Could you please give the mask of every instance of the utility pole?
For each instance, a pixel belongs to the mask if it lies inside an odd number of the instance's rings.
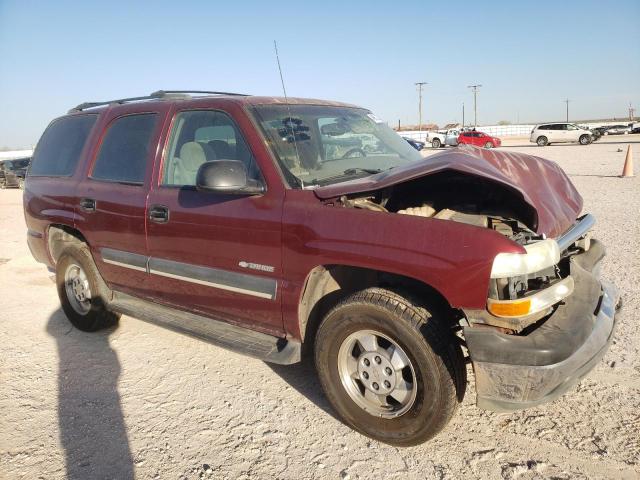
[[[465,124],[465,106],[463,101],[462,106],[462,127],[464,130]]]
[[[424,85],[429,84],[426,82],[417,82],[414,84],[418,87],[419,97],[419,131],[421,131],[422,123],[422,89]]]
[[[564,101],[566,104],[566,121],[568,124],[569,120],[569,104],[570,100],[569,99],[565,99]]]
[[[635,110],[632,106],[631,102],[629,102],[629,119],[632,123],[634,121],[635,115]]]
[[[482,85],[481,84],[477,84],[475,85],[471,85],[467,86],[473,90],[474,98],[474,129],[477,128],[477,94],[478,88],[482,87]]]

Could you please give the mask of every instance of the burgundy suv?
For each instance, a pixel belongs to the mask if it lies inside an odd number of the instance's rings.
[[[56,270],[58,291],[65,314],[76,328],[91,332],[114,324],[123,312],[264,360],[288,365],[300,361],[305,350],[313,355],[324,393],[344,422],[364,434],[395,445],[413,445],[431,438],[447,424],[464,396],[468,361],[473,365],[478,407],[506,411],[542,404],[565,393],[599,361],[612,341],[618,297],[615,288],[599,278],[599,265],[605,254],[602,244],[588,235],[595,219],[589,214],[581,216],[582,198],[557,164],[532,156],[465,146],[425,158],[365,108],[334,102],[198,92],[161,91],[145,97],[82,104],[50,124],[37,145],[23,195],[29,245],[35,258]]]

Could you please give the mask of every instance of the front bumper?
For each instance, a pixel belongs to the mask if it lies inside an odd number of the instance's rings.
[[[570,271],[575,283],[574,293],[550,315],[543,324],[527,335],[506,335],[484,328],[466,327],[464,333],[475,373],[477,397],[477,405],[481,408],[497,411],[511,411],[535,406],[556,399],[571,388],[593,368],[605,354],[612,340],[615,326],[615,311],[619,296],[614,286],[598,279],[599,265],[605,253],[604,248],[598,241],[592,240],[591,248],[586,252],[572,257],[570,261]]]

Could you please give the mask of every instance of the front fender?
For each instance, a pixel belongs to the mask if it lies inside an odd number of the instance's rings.
[[[502,252],[525,253],[521,246],[498,233],[488,229],[446,220],[325,205],[305,198],[306,191],[292,191],[287,196],[283,216],[283,274],[297,303],[307,274],[318,265],[337,264],[372,269],[409,277],[424,283],[441,293],[453,308],[485,308],[492,262],[496,255]]]

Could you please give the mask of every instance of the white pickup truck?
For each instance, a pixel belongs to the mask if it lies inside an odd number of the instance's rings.
[[[439,148],[446,145],[453,146],[458,146],[458,138],[460,131],[456,129],[450,129],[448,130],[443,130],[432,132],[427,132],[427,136],[426,141],[431,143],[432,148]]]

